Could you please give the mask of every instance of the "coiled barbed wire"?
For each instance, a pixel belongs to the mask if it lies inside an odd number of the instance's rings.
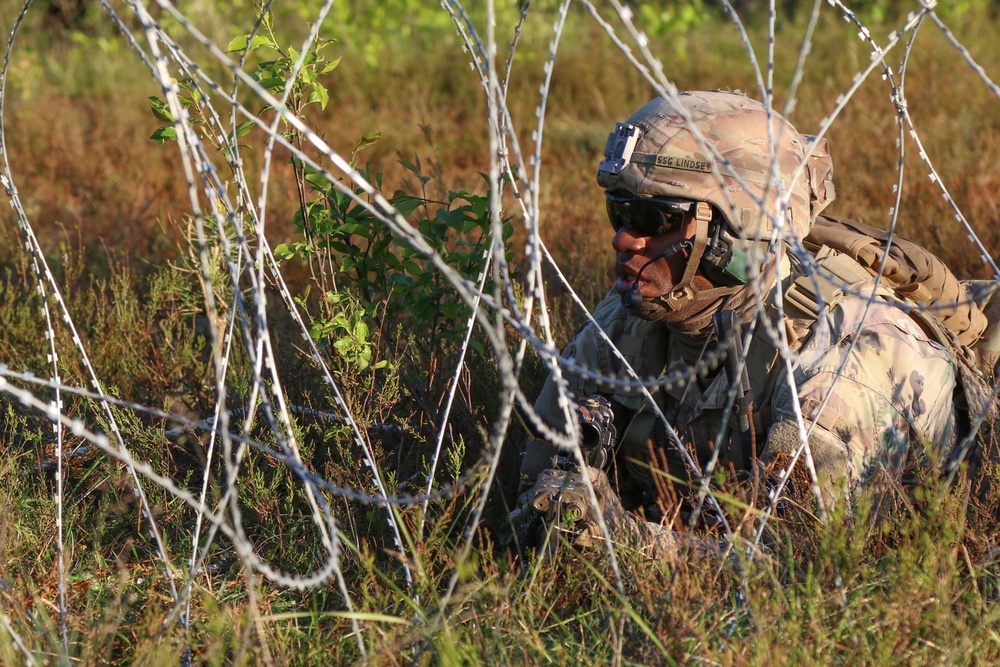
[[[448,497],[467,485],[476,485],[476,503],[465,531],[462,558],[470,552],[499,463],[515,403],[551,442],[573,448],[580,434],[569,414],[574,400],[563,377],[568,374],[608,387],[644,394],[675,445],[682,442],[654,397],[655,390],[682,386],[714,372],[727,352],[723,347],[709,349],[701,365],[656,378],[639,378],[625,362],[622,376],[608,376],[562,355],[552,333],[541,269],[548,263],[585,315],[595,322],[549,252],[540,230],[545,117],[554,112],[548,101],[560,39],[572,0],[560,1],[543,73],[530,154],[522,150],[507,98],[518,36],[530,13],[528,1],[521,6],[506,66],[498,64],[495,8],[488,2],[485,39],[460,1],[446,0],[442,4],[453,20],[488,102],[487,133],[490,150],[490,239],[482,275],[464,277],[445,262],[367,178],[286,107],[290,87],[277,98],[244,71],[246,52],[236,62],[203,34],[175,5],[165,0],[155,2],[233,76],[230,89],[214,79],[171,38],[140,1],[126,3],[140,17],[142,40],[132,33],[106,0],[101,3],[162,89],[175,120],[181,166],[187,181],[211,333],[216,402],[212,418],[190,423],[149,407],[108,395],[92,367],[20,200],[4,143],[4,93],[17,30],[31,3],[27,1],[13,28],[0,78],[0,149],[5,161],[0,180],[13,206],[37,282],[43,334],[50,351],[51,377],[44,379],[0,366],[0,391],[48,418],[54,428],[60,597],[62,647],[68,655],[62,518],[63,432],[68,431],[129,468],[171,586],[175,612],[186,618],[190,605],[190,587],[219,531],[233,542],[247,572],[263,574],[279,585],[305,589],[335,578],[349,610],[352,597],[341,571],[338,529],[325,494],[383,507],[399,553],[408,553],[393,508]],[[395,236],[422,254],[454,289],[469,309],[461,348],[440,423],[424,492],[418,496],[393,493],[385,484],[365,427],[358,424],[341,392],[339,380],[313,340],[264,234],[270,164],[275,146],[281,146],[318,173]],[[221,439],[228,490],[236,489],[242,456],[251,447],[288,468],[306,496],[328,557],[309,575],[291,574],[258,558],[243,528],[237,495],[229,490],[214,510],[206,506],[207,467],[198,498],[161,472],[131,456],[111,410],[112,406],[183,424],[178,430],[206,429],[210,438],[209,459]],[[265,290],[268,279],[277,285],[282,304],[302,334],[315,368],[334,396],[335,409],[323,415],[347,424],[375,480],[377,495],[333,485],[309,469],[299,453],[291,415],[298,411],[285,394],[269,331]],[[854,13],[837,0],[829,3],[858,29],[858,37],[872,47],[872,57],[820,124],[818,137],[827,134],[860,86],[878,71],[885,77],[900,133],[894,203],[889,212],[889,244],[896,224],[903,182],[904,126],[959,224],[998,280],[1000,271],[949,192],[925,149],[907,107],[902,84],[915,33],[930,18],[995,96],[1000,91],[934,11],[934,3],[925,3],[880,45]],[[480,459],[453,483],[432,491],[465,350],[477,325],[490,342],[502,388],[499,413],[485,439]],[[260,195],[253,197],[235,139],[229,146],[236,189],[235,201],[228,193],[207,145],[189,128],[169,67],[180,68],[205,99],[213,130],[223,139],[243,117],[266,134],[265,165],[259,175]],[[612,25],[594,2],[581,2],[627,63],[638,69],[656,93],[677,104],[677,90],[627,5],[611,0],[611,13],[620,25]],[[175,573],[183,571],[171,559],[144,498],[142,483],[155,485],[183,501],[198,518],[182,587],[174,586]],[[522,257],[527,268],[523,284],[517,285],[505,258],[500,211],[503,175],[530,174],[522,189],[510,179],[527,235]],[[518,380],[527,352],[534,351],[555,379],[566,427],[548,425],[534,411]],[[824,506],[808,443],[810,424],[794,406],[802,443],[780,475],[779,486],[757,518],[751,546],[757,545],[799,458],[805,461],[823,518]],[[774,101],[776,18],[774,2],[769,4],[766,61],[762,70],[736,10],[726,0],[722,3],[742,37],[767,109]],[[229,407],[228,367],[237,340],[252,359],[253,383],[245,406]],[[775,170],[767,187],[781,204],[772,221],[788,251],[800,258],[808,275],[822,270],[789,232],[783,215],[790,184],[779,184]],[[100,405],[112,429],[111,438],[63,412],[62,394],[81,396]],[[703,469],[679,446],[699,484],[697,508],[709,502],[723,520],[726,541],[737,543],[709,483],[719,459],[715,455]],[[796,90],[806,72],[806,62],[821,2],[813,3],[783,114],[793,111]],[[766,335],[779,350],[790,382],[796,361],[783,331],[758,312],[751,335]],[[79,354],[90,375],[91,391],[65,384],[58,367],[59,354]],[[216,304],[208,248],[223,248],[231,306]],[[240,86],[277,111],[267,124],[237,99]],[[52,303],[71,332],[74,351],[58,350]],[[258,413],[279,446],[271,449],[249,436]],[[279,123],[291,125],[316,152],[312,156],[280,135]],[[317,38],[332,1],[321,7],[299,54]],[[701,136],[697,137],[714,157],[713,174],[721,185],[728,164]],[[884,58],[901,44],[906,44],[897,79]],[[29,661],[32,654],[14,631],[5,612],[0,609],[0,621]],[[823,276],[842,291],[871,301],[873,296]],[[442,597],[439,615],[443,613],[459,579],[455,573]],[[360,652],[366,652],[360,626],[351,617]],[[610,551],[619,591],[623,591],[614,553]],[[514,353],[508,350],[508,333],[518,335]],[[725,410],[728,417],[736,397],[732,392]],[[209,532],[200,536],[201,520],[208,521]],[[750,340],[738,354],[742,367]],[[491,271],[494,290],[484,291]],[[402,562],[409,583],[410,566]]]

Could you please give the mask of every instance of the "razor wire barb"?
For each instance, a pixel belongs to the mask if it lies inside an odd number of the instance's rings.
[[[519,130],[508,104],[509,85],[522,28],[532,17],[530,2],[521,2],[506,64],[498,61],[499,28],[493,1],[486,4],[485,39],[461,1],[443,0],[487,101],[486,136],[489,147],[489,237],[480,274],[464,275],[447,262],[370,179],[288,106],[293,84],[324,27],[334,0],[327,0],[319,10],[279,96],[245,70],[249,48],[235,61],[170,1],[154,3],[233,78],[229,83],[217,81],[149,14],[147,3],[124,0],[140,23],[135,33],[108,0],[100,3],[164,94],[177,139],[178,167],[186,181],[210,340],[215,406],[211,419],[187,422],[159,410],[110,395],[94,369],[18,193],[16,166],[8,162],[4,100],[19,25],[32,3],[27,0],[12,29],[0,78],[0,178],[15,214],[37,285],[42,330],[51,367],[48,379],[0,365],[0,391],[51,422],[55,445],[59,622],[64,661],[69,661],[63,524],[64,432],[81,439],[128,469],[171,590],[173,609],[165,624],[177,618],[188,627],[192,587],[219,533],[232,542],[249,582],[258,573],[278,585],[303,590],[335,580],[346,610],[354,611],[353,594],[342,570],[343,539],[331,505],[332,497],[383,508],[408,590],[414,585],[412,559],[419,557],[395,509],[421,504],[417,536],[422,536],[428,503],[469,489],[475,499],[457,561],[468,560],[508,438],[515,404],[549,442],[572,450],[583,465],[566,374],[643,394],[698,483],[698,504],[691,525],[706,502],[720,520],[728,547],[757,548],[799,459],[804,460],[822,520],[826,511],[808,440],[812,426],[791,393],[800,441],[762,509],[752,509],[753,538],[740,542],[710,484],[718,462],[718,450],[703,469],[693,458],[651,392],[687,384],[714,370],[727,352],[722,345],[708,349],[700,365],[655,378],[640,378],[612,345],[624,372],[612,378],[559,353],[549,315],[543,269],[547,264],[586,319],[596,321],[558,265],[542,237],[543,148],[550,93],[560,41],[572,0],[559,1],[539,93],[531,152],[521,149]],[[274,148],[282,147],[390,233],[398,245],[414,249],[455,291],[468,310],[439,421],[435,425],[433,456],[420,495],[393,493],[365,428],[355,417],[336,372],[314,339],[264,232]],[[917,30],[929,18],[996,97],[1000,90],[935,12],[933,2],[923,2],[882,45],[841,0],[828,0],[871,48],[871,58],[837,99],[815,134],[823,138],[863,83],[881,71],[899,130],[895,200],[888,213],[889,244],[896,226],[902,192],[905,134],[909,135],[956,220],[997,280],[1000,270],[945,185],[923,145],[905,100],[903,81]],[[267,311],[269,284],[300,333],[313,367],[330,391],[334,405],[323,415],[345,425],[371,474],[375,492],[342,487],[312,471],[302,455],[292,415],[304,412],[292,403],[283,384]],[[238,488],[241,464],[252,450],[285,467],[306,498],[325,556],[308,574],[291,573],[259,557],[244,525]],[[501,387],[498,412],[483,439],[481,458],[447,485],[435,479],[466,354],[477,327],[490,345]],[[134,458],[112,408],[154,417],[185,429],[206,429],[210,441],[199,493],[194,495],[166,474]],[[580,2],[625,62],[636,69],[653,89],[684,113],[673,84],[628,4],[610,0],[610,19],[597,2]],[[143,487],[151,485],[182,501],[196,516],[185,570],[162,537]],[[782,242],[813,276],[872,303],[875,298],[825,274],[787,227],[789,184],[779,183],[776,164],[765,189],[778,205],[773,215],[762,198],[758,203],[781,237],[772,241],[771,252]],[[520,385],[520,373],[528,351],[536,354],[555,381],[566,427],[549,425],[536,413]],[[777,18],[774,0],[768,6],[766,63],[762,69],[737,11],[728,0],[721,3],[740,35],[767,109],[773,107]],[[502,227],[504,192],[512,193],[527,237],[523,252],[513,254],[525,268],[521,285],[509,265]],[[256,195],[241,158],[237,130],[241,118],[267,136]],[[789,383],[793,386],[796,358],[781,327],[774,327],[759,305],[750,336],[767,336],[780,353]],[[822,2],[813,2],[783,113],[792,114]],[[238,343],[249,357],[253,377],[245,403],[232,407],[231,364]],[[172,71],[177,69],[197,92],[210,131],[203,136],[194,130]],[[110,435],[65,411],[63,396],[74,396],[99,406]],[[86,371],[89,389],[66,384],[58,362],[62,354],[76,354]],[[227,491],[211,506],[208,500],[209,470],[220,449]],[[689,128],[713,159],[712,173],[721,186],[728,165],[685,115]],[[459,581],[457,567],[440,598],[430,628],[440,624]],[[29,663],[34,657],[1,608],[0,623]],[[616,555],[607,539],[615,587],[627,605]],[[222,286],[213,275],[211,249],[219,248],[225,264]],[[234,201],[215,163],[224,154],[236,192]],[[275,110],[269,123],[242,100],[246,96]],[[904,53],[897,73],[886,64],[886,56],[901,45]],[[247,40],[258,34],[272,3],[262,5]],[[74,348],[58,350],[59,326],[67,327]],[[357,618],[350,616],[360,654],[367,649]],[[254,428],[265,428],[276,448],[253,436]],[[734,352],[743,368],[750,341]],[[731,391],[725,409],[724,424],[738,397]],[[592,504],[598,502],[589,478],[584,476]],[[296,142],[283,133],[282,125],[295,132]],[[773,156],[779,138],[770,136]],[[598,512],[604,536],[611,535]]]

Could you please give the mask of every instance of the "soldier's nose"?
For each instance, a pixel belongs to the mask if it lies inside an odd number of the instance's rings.
[[[640,252],[645,248],[648,237],[639,235],[623,227],[617,231],[612,241],[612,245],[616,252]]]

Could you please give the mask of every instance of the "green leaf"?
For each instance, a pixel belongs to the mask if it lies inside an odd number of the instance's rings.
[[[397,194],[391,201],[392,204],[403,217],[408,217],[418,208],[425,203],[425,200],[419,197],[402,194]]]
[[[422,170],[421,172],[419,157],[415,157],[416,164],[410,162],[404,159],[400,159],[399,162],[404,168],[410,171],[419,177],[422,176]]]
[[[424,185],[431,180],[430,177],[422,174],[419,157],[415,157],[416,162],[415,164],[405,160],[399,160],[399,162],[402,166],[416,175],[420,180],[422,185]]]
[[[289,259],[295,256],[295,252],[287,244],[281,243],[276,246],[273,250],[273,254],[277,262],[280,262]]]
[[[366,341],[368,337],[370,332],[368,327],[366,323],[362,321],[358,321],[354,326],[353,335],[357,341]]]
[[[159,127],[149,138],[156,141],[157,145],[161,145],[168,140],[176,140],[176,132],[175,128],[171,126],[172,127]]]
[[[241,137],[245,135],[252,129],[254,125],[254,121],[247,120],[236,127],[235,133],[237,138]]]
[[[410,276],[402,274],[396,274],[391,277],[391,282],[395,285],[406,287],[410,287],[415,284],[416,281]]]
[[[334,189],[331,193],[338,209],[344,211],[351,201],[348,194],[340,190]]]
[[[469,344],[479,355],[484,356],[485,349],[483,345],[480,341],[475,338],[469,338]]]
[[[151,109],[154,115],[160,120],[167,123],[173,123],[174,119],[166,102],[154,96],[151,96],[147,98],[150,104]]]
[[[368,229],[364,225],[354,222],[345,222],[338,226],[337,231],[344,234],[362,234]]]
[[[308,98],[308,102],[320,102],[321,108],[325,110],[329,101],[329,94],[326,88],[317,82],[312,83],[313,91]]]
[[[293,212],[292,222],[298,232],[304,232],[308,223],[311,224],[311,216],[308,221],[304,218],[301,209],[296,209],[294,213]],[[309,211],[310,217],[313,211]]]
[[[363,135],[352,152],[352,159],[361,151],[369,147],[379,141],[381,137],[381,133],[377,131],[369,132]]]
[[[227,48],[227,53],[242,51],[246,50],[248,39],[248,35],[242,35],[232,39]]]
[[[437,210],[436,215],[437,222],[444,224],[434,224],[432,228],[436,236],[447,237],[448,227],[457,231],[463,231],[463,224],[466,217],[466,211],[465,207],[460,207],[451,211],[442,208]]]
[[[325,192],[331,186],[330,181],[320,173],[314,172],[306,175],[305,180],[312,185],[315,190]]]
[[[277,46],[266,36],[259,34],[255,34],[252,38],[248,35],[244,35],[234,38],[227,47],[227,53],[238,52],[246,50],[253,50],[265,46],[272,48],[277,50]]]
[[[484,224],[488,224],[488,214],[489,202],[487,197],[477,196],[473,196],[466,199],[469,202],[476,220]]]
[[[402,267],[400,260],[393,254],[386,252],[384,255],[384,261],[385,267],[392,271],[399,271]]]
[[[419,302],[411,305],[411,311],[418,322],[427,322],[435,314],[435,308],[433,304],[423,302]]]
[[[325,65],[319,72],[319,74],[326,74],[333,71],[336,67],[340,64],[342,57],[339,57]]]
[[[260,86],[268,90],[275,91],[273,90],[283,89],[285,85],[285,79],[278,77],[272,77],[274,76],[264,78],[259,82]]]

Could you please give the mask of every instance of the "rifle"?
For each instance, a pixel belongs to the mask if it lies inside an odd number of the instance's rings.
[[[557,542],[551,539],[553,534],[564,529],[563,520],[574,521],[583,517],[577,516],[565,516],[562,500],[562,491],[574,490],[574,486],[568,486],[573,474],[582,472],[579,466],[578,459],[572,448],[558,448],[553,445],[556,453],[553,459],[554,468],[548,479],[555,492],[553,501],[544,515],[529,504],[520,505],[512,511],[508,519],[515,532],[520,533],[522,545],[541,551],[546,558],[551,558],[554,554]],[[608,399],[600,395],[592,395],[579,400],[576,407],[576,415],[580,429],[579,449],[586,466],[604,470],[611,464],[618,439],[613,406]],[[532,427],[532,420],[518,410],[519,415],[530,435],[543,442],[549,441],[537,428]]]

